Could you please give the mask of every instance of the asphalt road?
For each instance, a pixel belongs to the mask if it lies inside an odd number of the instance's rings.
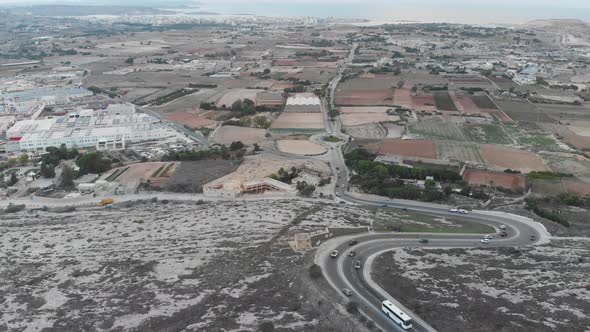
[[[381,312],[381,302],[385,299],[390,299],[404,310],[414,321],[412,331],[435,331],[429,325],[389,295],[370,278],[372,260],[383,252],[400,247],[426,247],[463,248],[489,246],[518,246],[531,244],[530,236],[535,235],[538,241],[543,236],[538,228],[511,215],[494,215],[481,211],[473,211],[466,215],[449,212],[447,206],[428,204],[423,206],[417,202],[409,202],[371,201],[357,198],[341,193],[341,199],[355,203],[381,205],[402,208],[430,215],[453,218],[470,222],[475,222],[490,225],[500,232],[499,226],[503,224],[507,226],[508,237],[502,238],[496,233],[490,244],[483,244],[479,241],[483,235],[465,234],[437,234],[385,233],[367,233],[356,236],[332,239],[321,246],[316,255],[316,263],[322,266],[325,277],[334,288],[340,291],[344,288],[352,289],[353,294],[349,299],[359,304],[359,309],[385,331],[405,331]],[[361,269],[355,269],[353,265],[356,260],[361,260]],[[334,249],[339,251],[337,258],[331,258],[330,254]],[[358,245],[348,246],[351,239],[358,240]],[[347,256],[350,250],[355,250],[357,254],[353,257]],[[428,239],[428,243],[424,244],[418,241],[423,238]]]

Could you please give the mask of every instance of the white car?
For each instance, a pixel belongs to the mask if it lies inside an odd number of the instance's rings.
[[[339,252],[337,251],[339,250],[333,250],[330,256],[333,258],[336,258],[337,257]]]
[[[484,238],[483,240],[482,238],[480,242],[483,244],[488,244],[490,243],[490,239]]]
[[[453,208],[449,209],[449,212],[457,213],[459,210],[456,208]]]
[[[468,214],[468,211],[464,209],[458,209],[458,212],[464,214]]]
[[[500,229],[505,230],[507,229],[506,225],[500,225],[500,227],[499,225]]]
[[[490,235],[486,235],[482,238],[485,239],[490,240],[494,238]]]

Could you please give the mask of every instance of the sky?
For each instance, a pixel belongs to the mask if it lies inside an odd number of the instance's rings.
[[[412,21],[435,22],[478,23],[484,24],[491,23],[522,23],[535,19],[567,18],[580,19],[590,22],[590,0],[198,0],[203,4],[199,10],[212,11],[228,14],[244,13],[271,16],[307,16],[324,17],[329,16],[353,18],[364,18],[384,21],[407,20]],[[40,4],[82,4],[91,2],[83,0],[0,0],[0,4],[21,4],[34,2]],[[137,0],[124,0],[118,1],[108,0],[109,5],[123,4],[127,1],[137,4],[142,2]],[[90,0],[95,4],[101,0]]]

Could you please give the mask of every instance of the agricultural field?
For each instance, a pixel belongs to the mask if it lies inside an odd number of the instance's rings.
[[[382,125],[387,132],[386,138],[400,138],[403,136],[405,129],[404,127],[396,124],[395,123],[385,122],[386,123],[382,123]]]
[[[410,123],[407,125],[408,133],[417,138],[427,139],[450,140],[463,141],[467,139],[459,124],[451,122],[445,122],[437,117],[432,119],[424,119],[415,123]]]
[[[412,140],[390,139],[386,139],[380,144],[374,144],[367,146],[372,150],[377,152],[380,154],[396,154],[404,156],[413,157],[435,159],[436,157],[436,148],[434,142],[430,140]]]
[[[475,95],[469,96],[475,105],[481,109],[497,109],[496,105],[490,99],[486,94],[479,94]]]
[[[587,158],[581,155],[565,153],[541,153],[540,155],[550,169],[554,172],[564,173],[568,174],[572,174],[575,176],[590,177],[590,160]]]
[[[216,103],[217,107],[221,107],[224,105],[229,108],[236,101],[245,99],[249,99],[255,102],[257,93],[265,90],[249,89],[231,89],[223,95]]]
[[[312,132],[323,131],[324,127],[324,119],[322,113],[306,113],[282,112],[276,120],[273,121],[271,127],[272,131],[281,132],[288,132],[292,131],[299,132]]]
[[[502,111],[506,114],[513,120],[519,122],[528,122],[532,123],[541,122],[548,122],[550,123],[554,121],[541,111],[534,105],[525,101],[517,100],[502,100],[496,99],[495,102]]]
[[[347,126],[343,127],[343,130],[346,134],[358,139],[377,140],[381,140],[385,138],[385,134],[383,130],[378,123],[371,123],[367,124],[354,126]]]
[[[341,106],[388,106],[394,104],[394,90],[390,88],[394,85],[395,80],[391,77],[360,77],[344,80],[341,81],[336,90],[335,97],[335,104]]]
[[[506,132],[510,137],[516,141],[518,145],[535,148],[541,149],[549,151],[562,151],[565,149],[560,142],[556,140],[554,136],[543,131],[537,130],[530,130],[526,131],[521,129],[519,126],[506,124],[504,128]]]
[[[347,113],[339,115],[343,126],[352,126],[365,124],[372,123],[384,122],[389,121],[398,121],[400,116],[394,115],[389,115],[385,113]]]
[[[250,145],[261,142],[267,140],[266,136],[266,130],[262,129],[245,127],[233,126],[223,126],[217,130],[211,139],[215,143],[227,145],[229,146],[232,142],[236,141],[240,141],[246,145]]]
[[[532,171],[543,171],[548,170],[541,158],[537,155],[527,151],[523,151],[499,145],[480,144],[480,150],[483,157],[487,162],[489,164],[497,170],[502,171],[506,169],[518,170],[523,173],[528,173]]]
[[[517,174],[512,174],[501,172],[491,172],[479,169],[467,169],[463,175],[464,180],[471,185],[490,186],[509,189],[520,192],[525,186],[525,180],[524,176]]]
[[[166,119],[167,119],[182,125],[193,129],[197,129],[203,127],[212,127],[216,126],[219,122],[208,118],[203,116],[201,112],[191,111],[187,111],[185,112],[181,111],[163,114]]]
[[[435,141],[436,149],[436,155],[437,159],[450,160],[454,160],[485,165],[486,163],[485,159],[482,156],[478,145],[473,143],[466,142],[446,141]]]
[[[300,155],[319,155],[324,153],[328,150],[324,146],[311,142],[308,140],[285,140],[277,140],[276,143],[278,150],[282,152]]]
[[[176,170],[164,188],[168,191],[177,192],[185,192],[198,193],[202,192],[202,186],[207,183],[233,172],[239,167],[240,162],[229,160],[203,160],[199,161],[182,161],[176,168]]]
[[[433,93],[434,99],[434,100],[436,107],[438,110],[447,111],[458,111],[458,110],[453,101],[451,97],[447,91],[437,91]]]
[[[418,111],[421,111],[432,112],[436,111],[436,107],[435,102],[433,95],[420,92],[416,95],[411,97],[412,102],[412,106],[410,106]]]
[[[468,124],[466,123],[462,125],[462,129],[465,136],[466,140],[477,143],[500,144],[509,144],[513,143],[509,136],[505,132],[500,125],[494,123],[484,124],[486,123],[478,124]]]
[[[467,331],[515,331],[530,330],[547,332],[563,330],[584,331],[590,324],[587,305],[590,300],[590,291],[583,288],[588,284],[587,274],[590,264],[586,258],[590,255],[590,248],[587,241],[552,241],[549,245],[514,248],[444,249],[400,248],[383,254],[374,261],[374,280],[393,296],[440,332],[455,331],[458,325]],[[437,301],[426,301],[433,298]]]

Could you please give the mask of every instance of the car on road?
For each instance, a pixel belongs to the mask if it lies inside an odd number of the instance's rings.
[[[464,214],[468,214],[469,212],[467,210],[463,209],[458,209],[458,212]]]
[[[460,210],[456,208],[452,208],[448,210],[450,211],[448,212],[456,213]]]
[[[536,236],[535,235],[531,235],[530,238],[531,242],[532,241],[536,240]]]
[[[339,252],[337,251],[339,250],[333,250],[330,256],[333,258],[336,258],[337,257]]]
[[[358,242],[357,240],[352,240],[350,241],[349,242],[349,246],[353,246],[359,243]]]
[[[348,254],[349,257],[354,257],[356,255],[356,251],[355,250],[351,250]]]
[[[419,243],[429,243],[429,240],[424,238],[420,238],[422,239],[419,239]]]
[[[346,188],[344,187],[347,185],[343,184],[341,186],[342,188]]]
[[[500,229],[505,230],[507,229],[506,225],[500,225],[500,227],[499,225]]]
[[[359,269],[361,268],[361,262],[362,261],[358,260],[356,262],[355,260],[354,267],[354,268],[358,270]]]
[[[490,239],[484,238],[483,240],[482,238],[480,242],[483,244],[488,244],[490,243]]]
[[[351,290],[347,288],[343,288],[342,291],[344,295],[348,296],[352,296],[352,292]]]
[[[490,235],[484,235],[483,239],[487,239],[490,240],[494,238]]]
[[[501,237],[505,237],[509,234],[505,231],[502,231],[500,234]]]

